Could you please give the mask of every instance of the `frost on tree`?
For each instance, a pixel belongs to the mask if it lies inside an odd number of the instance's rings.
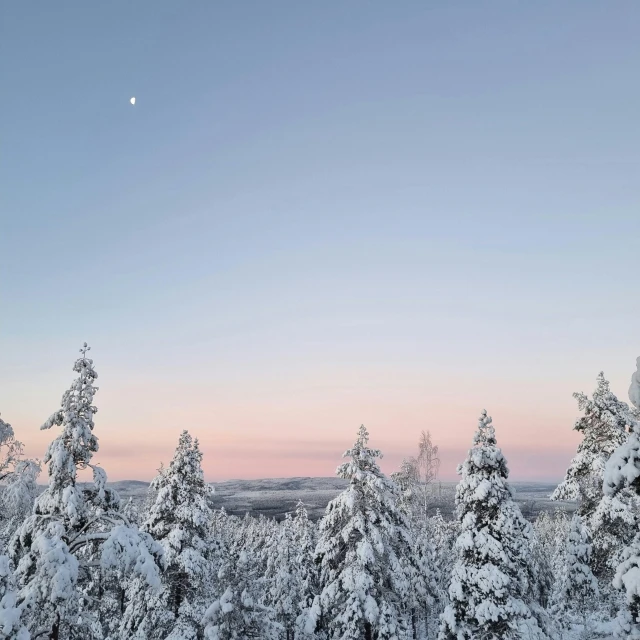
[[[294,562],[298,588],[298,613],[296,618],[294,636],[295,640],[304,640],[318,637],[314,633],[318,624],[319,606],[319,571],[315,562],[316,530],[313,524],[309,519],[307,509],[300,500],[296,506],[296,513],[292,523],[293,527],[293,538],[296,551]]]
[[[580,500],[579,514],[583,516],[591,516],[602,497],[602,483],[605,465],[613,452],[626,441],[628,428],[636,422],[627,404],[621,401],[610,391],[609,384],[601,371],[597,379],[598,385],[591,398],[582,393],[574,393],[580,410],[585,414],[575,422],[574,429],[582,433],[583,438],[561,484],[556,489],[552,495],[551,500]]]
[[[603,489],[606,496],[613,499],[627,491],[640,496],[640,437],[638,424],[634,426],[626,441],[616,449],[607,462],[604,477]],[[621,554],[613,582],[614,586],[625,593],[628,607],[629,619],[629,625],[626,631],[628,638],[640,638],[640,532],[637,532],[632,542],[625,548]],[[637,361],[638,369],[633,375],[629,392],[629,398],[636,409],[640,409],[640,357]]]
[[[161,637],[166,640],[193,639],[199,637],[207,596],[208,579],[213,571],[214,544],[209,535],[212,513],[207,501],[212,488],[205,482],[202,467],[202,456],[197,439],[193,440],[186,430],[181,435],[173,458],[168,467],[162,469],[151,484],[151,491],[155,498],[141,529],[152,536],[163,547],[165,569],[162,575],[162,593],[149,595],[138,579],[132,586],[132,600],[138,608],[138,615],[127,620],[127,628],[131,631],[143,630],[150,637]]]
[[[544,607],[549,606],[552,595],[559,590],[560,579],[565,565],[566,540],[568,539],[570,522],[565,512],[557,508],[554,513],[541,512],[534,523],[534,536],[531,551],[531,560],[534,570],[536,585],[536,599]]]
[[[283,627],[286,640],[293,640],[294,635],[295,623],[305,597],[303,580],[298,563],[298,551],[293,522],[291,514],[287,513],[284,520],[274,533],[273,537],[268,546],[269,551],[267,559],[265,604],[273,610],[276,621]]]
[[[448,591],[454,560],[454,546],[457,535],[458,525],[456,520],[445,520],[438,508],[435,513],[424,521],[419,522],[412,527],[412,536],[414,540],[414,555],[416,562],[420,567],[420,576],[426,590],[427,598],[422,601],[423,612],[422,616],[427,638],[434,638],[438,635],[439,618],[448,603]]]
[[[562,483],[557,487],[551,498],[555,500],[579,500],[579,512],[592,537],[592,550],[590,565],[594,574],[600,579],[605,590],[609,585],[622,548],[631,542],[637,528],[634,502],[636,498],[627,490],[620,491],[614,498],[603,494],[604,469],[612,453],[627,440],[629,429],[633,429],[637,422],[628,405],[617,398],[610,390],[608,381],[601,372],[598,377],[598,385],[591,398],[583,394],[574,394],[584,415],[577,420],[574,428],[583,434],[583,439]]]
[[[558,614],[560,619],[565,619],[565,615],[572,612],[578,614],[579,619],[583,619],[588,612],[593,612],[597,607],[598,588],[597,581],[590,568],[591,545],[589,532],[583,523],[582,518],[576,513],[572,518],[566,543],[564,561],[558,587],[554,597],[554,608]]]
[[[202,621],[206,640],[279,640],[284,630],[274,617],[275,611],[261,602],[264,594],[265,580],[258,569],[259,565],[251,552],[238,546],[223,550],[223,560],[217,576],[215,598],[206,611]]]
[[[513,499],[511,490],[507,482],[508,472],[506,461],[497,444],[491,418],[483,410],[473,444],[466,459],[458,469],[461,478],[456,491],[457,516],[460,523],[460,532],[456,542],[456,562],[453,568],[449,593],[450,602],[441,617],[440,640],[510,640],[530,638],[540,639],[546,637],[532,613],[528,602],[530,587],[527,555],[532,533],[531,526],[523,517]]]
[[[21,619],[23,614],[23,606],[19,605],[17,601],[9,559],[7,556],[0,556],[0,640],[30,640],[30,636]]]
[[[315,631],[317,624],[318,602],[318,571],[315,562],[315,540],[314,529],[303,503],[298,501],[294,518],[288,512],[283,521],[271,531],[264,545],[266,564],[264,604],[272,610],[276,621],[283,627],[283,640],[299,640],[317,638]]]
[[[14,472],[16,464],[22,459],[22,453],[23,447],[22,443],[15,439],[14,431],[11,425],[0,418],[0,481],[4,481],[8,477]]]
[[[40,464],[35,460],[25,459],[22,454],[23,444],[15,439],[14,432],[10,424],[0,419],[0,481],[4,485],[0,494],[0,547],[4,548],[6,544],[16,529],[32,511],[33,505],[38,492],[37,479],[40,472]]]
[[[368,447],[369,433],[361,425],[355,445],[343,455],[352,459],[338,467],[337,476],[349,480],[349,486],[336,498],[329,503],[320,525],[317,553],[320,564],[322,627],[330,639],[339,640],[383,640],[406,637],[411,631],[412,575],[416,568],[412,553],[412,543],[405,514],[398,509],[399,491],[395,484],[384,476],[378,467],[377,458],[381,457],[380,451]]]
[[[392,479],[398,486],[401,492],[400,505],[410,518],[414,520],[424,521],[428,516],[433,497],[433,484],[437,478],[440,465],[438,446],[433,444],[430,432],[422,431],[419,442],[419,451],[417,457],[410,457],[403,460],[400,470],[392,475]]]
[[[50,640],[101,637],[110,631],[113,618],[103,607],[110,601],[110,586],[119,583],[110,579],[114,571],[141,569],[150,587],[156,581],[158,572],[155,560],[158,553],[150,539],[139,536],[137,530],[130,527],[120,512],[117,493],[107,488],[105,471],[91,463],[93,455],[98,449],[98,442],[93,432],[96,409],[93,399],[97,389],[93,384],[98,377],[88,356],[86,343],[74,365],[77,378],[63,396],[61,406],[41,428],[61,427],[61,432],[48,447],[44,460],[48,467],[49,485],[36,499],[33,512],[14,533],[9,546],[10,557],[16,567],[17,601],[25,611],[25,620],[33,637],[47,633]],[[78,469],[93,469],[94,484],[83,490],[77,483]]]

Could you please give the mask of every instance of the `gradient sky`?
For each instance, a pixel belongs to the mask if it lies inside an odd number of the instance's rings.
[[[442,479],[454,479],[484,407],[491,413],[514,479],[560,479],[580,439],[571,430],[578,412],[572,391],[591,392],[602,368],[623,400],[640,346],[638,281],[640,260],[640,2],[623,2],[283,2],[139,1],[28,3],[11,0],[0,6],[0,410],[32,455],[41,456],[54,433],[37,431],[73,378],[71,367],[82,341],[89,341],[99,378],[97,425],[101,462],[112,479],[150,479],[161,461],[169,461],[182,428],[202,440],[207,479],[331,475],[362,422],[385,455],[382,466],[388,473],[416,448],[419,431],[428,428],[442,451]]]

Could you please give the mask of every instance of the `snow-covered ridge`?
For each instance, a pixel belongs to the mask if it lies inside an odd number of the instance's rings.
[[[294,477],[290,478],[238,479],[210,483],[215,492],[211,498],[211,505],[217,509],[223,507],[230,513],[243,516],[246,512],[256,516],[260,514],[281,519],[288,513],[294,512],[296,503],[301,499],[305,504],[309,512],[309,517],[315,520],[321,517],[328,502],[337,496],[346,486],[346,480],[334,477]],[[558,483],[517,481],[510,483],[515,492],[515,498],[525,516],[530,518],[542,512],[552,511],[558,507],[559,503],[550,501],[549,497]],[[448,518],[453,514],[456,482],[441,482],[434,489],[433,510],[440,509],[444,516]],[[124,480],[106,484],[116,490],[124,501],[132,497],[135,502],[143,502],[148,492],[149,483],[137,480]],[[560,506],[571,512],[575,507],[574,503],[568,502]]]

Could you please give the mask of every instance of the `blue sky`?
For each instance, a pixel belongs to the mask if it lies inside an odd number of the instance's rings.
[[[75,2],[33,5],[5,2],[0,23],[2,102],[0,218],[0,409],[35,453],[43,442],[34,430],[55,407],[68,382],[75,349],[89,340],[101,377],[104,417],[102,441],[120,442],[138,428],[141,447],[154,429],[161,445],[140,468],[140,478],[167,456],[182,427],[211,440],[211,477],[217,476],[216,443],[225,437],[272,447],[273,468],[236,460],[238,474],[275,475],[279,444],[306,433],[290,473],[305,476],[307,449],[335,448],[337,459],[363,421],[394,463],[427,427],[450,453],[451,465],[469,444],[479,410],[487,406],[513,460],[549,459],[531,447],[549,435],[556,462],[541,475],[560,477],[573,447],[574,390],[591,391],[602,368],[623,399],[639,348],[638,332],[640,114],[640,6],[634,2],[507,3]],[[536,476],[523,461],[514,463],[514,475]],[[320,475],[333,473],[333,458],[313,468]],[[115,451],[109,465],[121,464]]]

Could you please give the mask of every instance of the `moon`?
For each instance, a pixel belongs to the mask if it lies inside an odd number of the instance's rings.
[[[131,105],[135,105],[136,101],[136,98],[135,97],[131,97],[130,100]]]

